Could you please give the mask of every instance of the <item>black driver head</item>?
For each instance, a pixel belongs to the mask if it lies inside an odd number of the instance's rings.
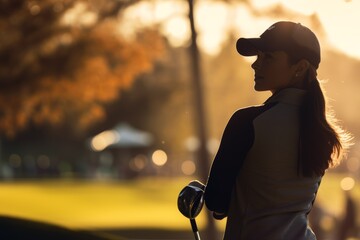
[[[205,186],[205,185],[198,181],[196,180],[192,180],[188,185],[183,188],[179,194],[178,199],[178,208],[181,213],[186,217],[190,219],[194,219],[201,212],[204,202],[203,197]]]

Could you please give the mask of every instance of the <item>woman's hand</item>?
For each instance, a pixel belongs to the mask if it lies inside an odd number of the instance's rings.
[[[226,215],[228,214],[224,213],[213,212],[213,217],[218,220],[222,220],[224,218],[228,216]]]

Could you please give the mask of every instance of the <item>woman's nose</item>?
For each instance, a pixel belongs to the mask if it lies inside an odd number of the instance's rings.
[[[257,58],[251,65],[251,66],[254,70],[258,70],[259,68],[259,59]]]

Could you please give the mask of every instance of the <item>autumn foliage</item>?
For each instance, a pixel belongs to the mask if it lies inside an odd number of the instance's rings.
[[[65,123],[71,126],[74,132],[81,132],[105,117],[104,105],[120,97],[121,90],[129,87],[138,75],[151,70],[154,62],[163,52],[161,39],[156,31],[145,29],[137,33],[131,38],[121,35],[117,30],[120,21],[112,15],[101,18],[101,11],[95,11],[86,5],[88,1],[81,2],[84,9],[82,14],[91,14],[95,20],[90,24],[63,23],[64,16],[71,10],[76,7],[75,1],[33,1],[17,0],[15,1],[4,1],[0,15],[0,33],[1,37],[0,52],[0,133],[7,136],[14,136],[32,124],[38,125],[45,124],[56,127]]]

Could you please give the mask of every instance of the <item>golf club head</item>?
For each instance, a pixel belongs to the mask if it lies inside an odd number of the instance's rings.
[[[201,212],[204,202],[203,197],[205,186],[205,185],[198,181],[197,180],[193,180],[186,186],[180,191],[178,198],[178,208],[181,213],[186,217],[190,219],[194,219]]]

